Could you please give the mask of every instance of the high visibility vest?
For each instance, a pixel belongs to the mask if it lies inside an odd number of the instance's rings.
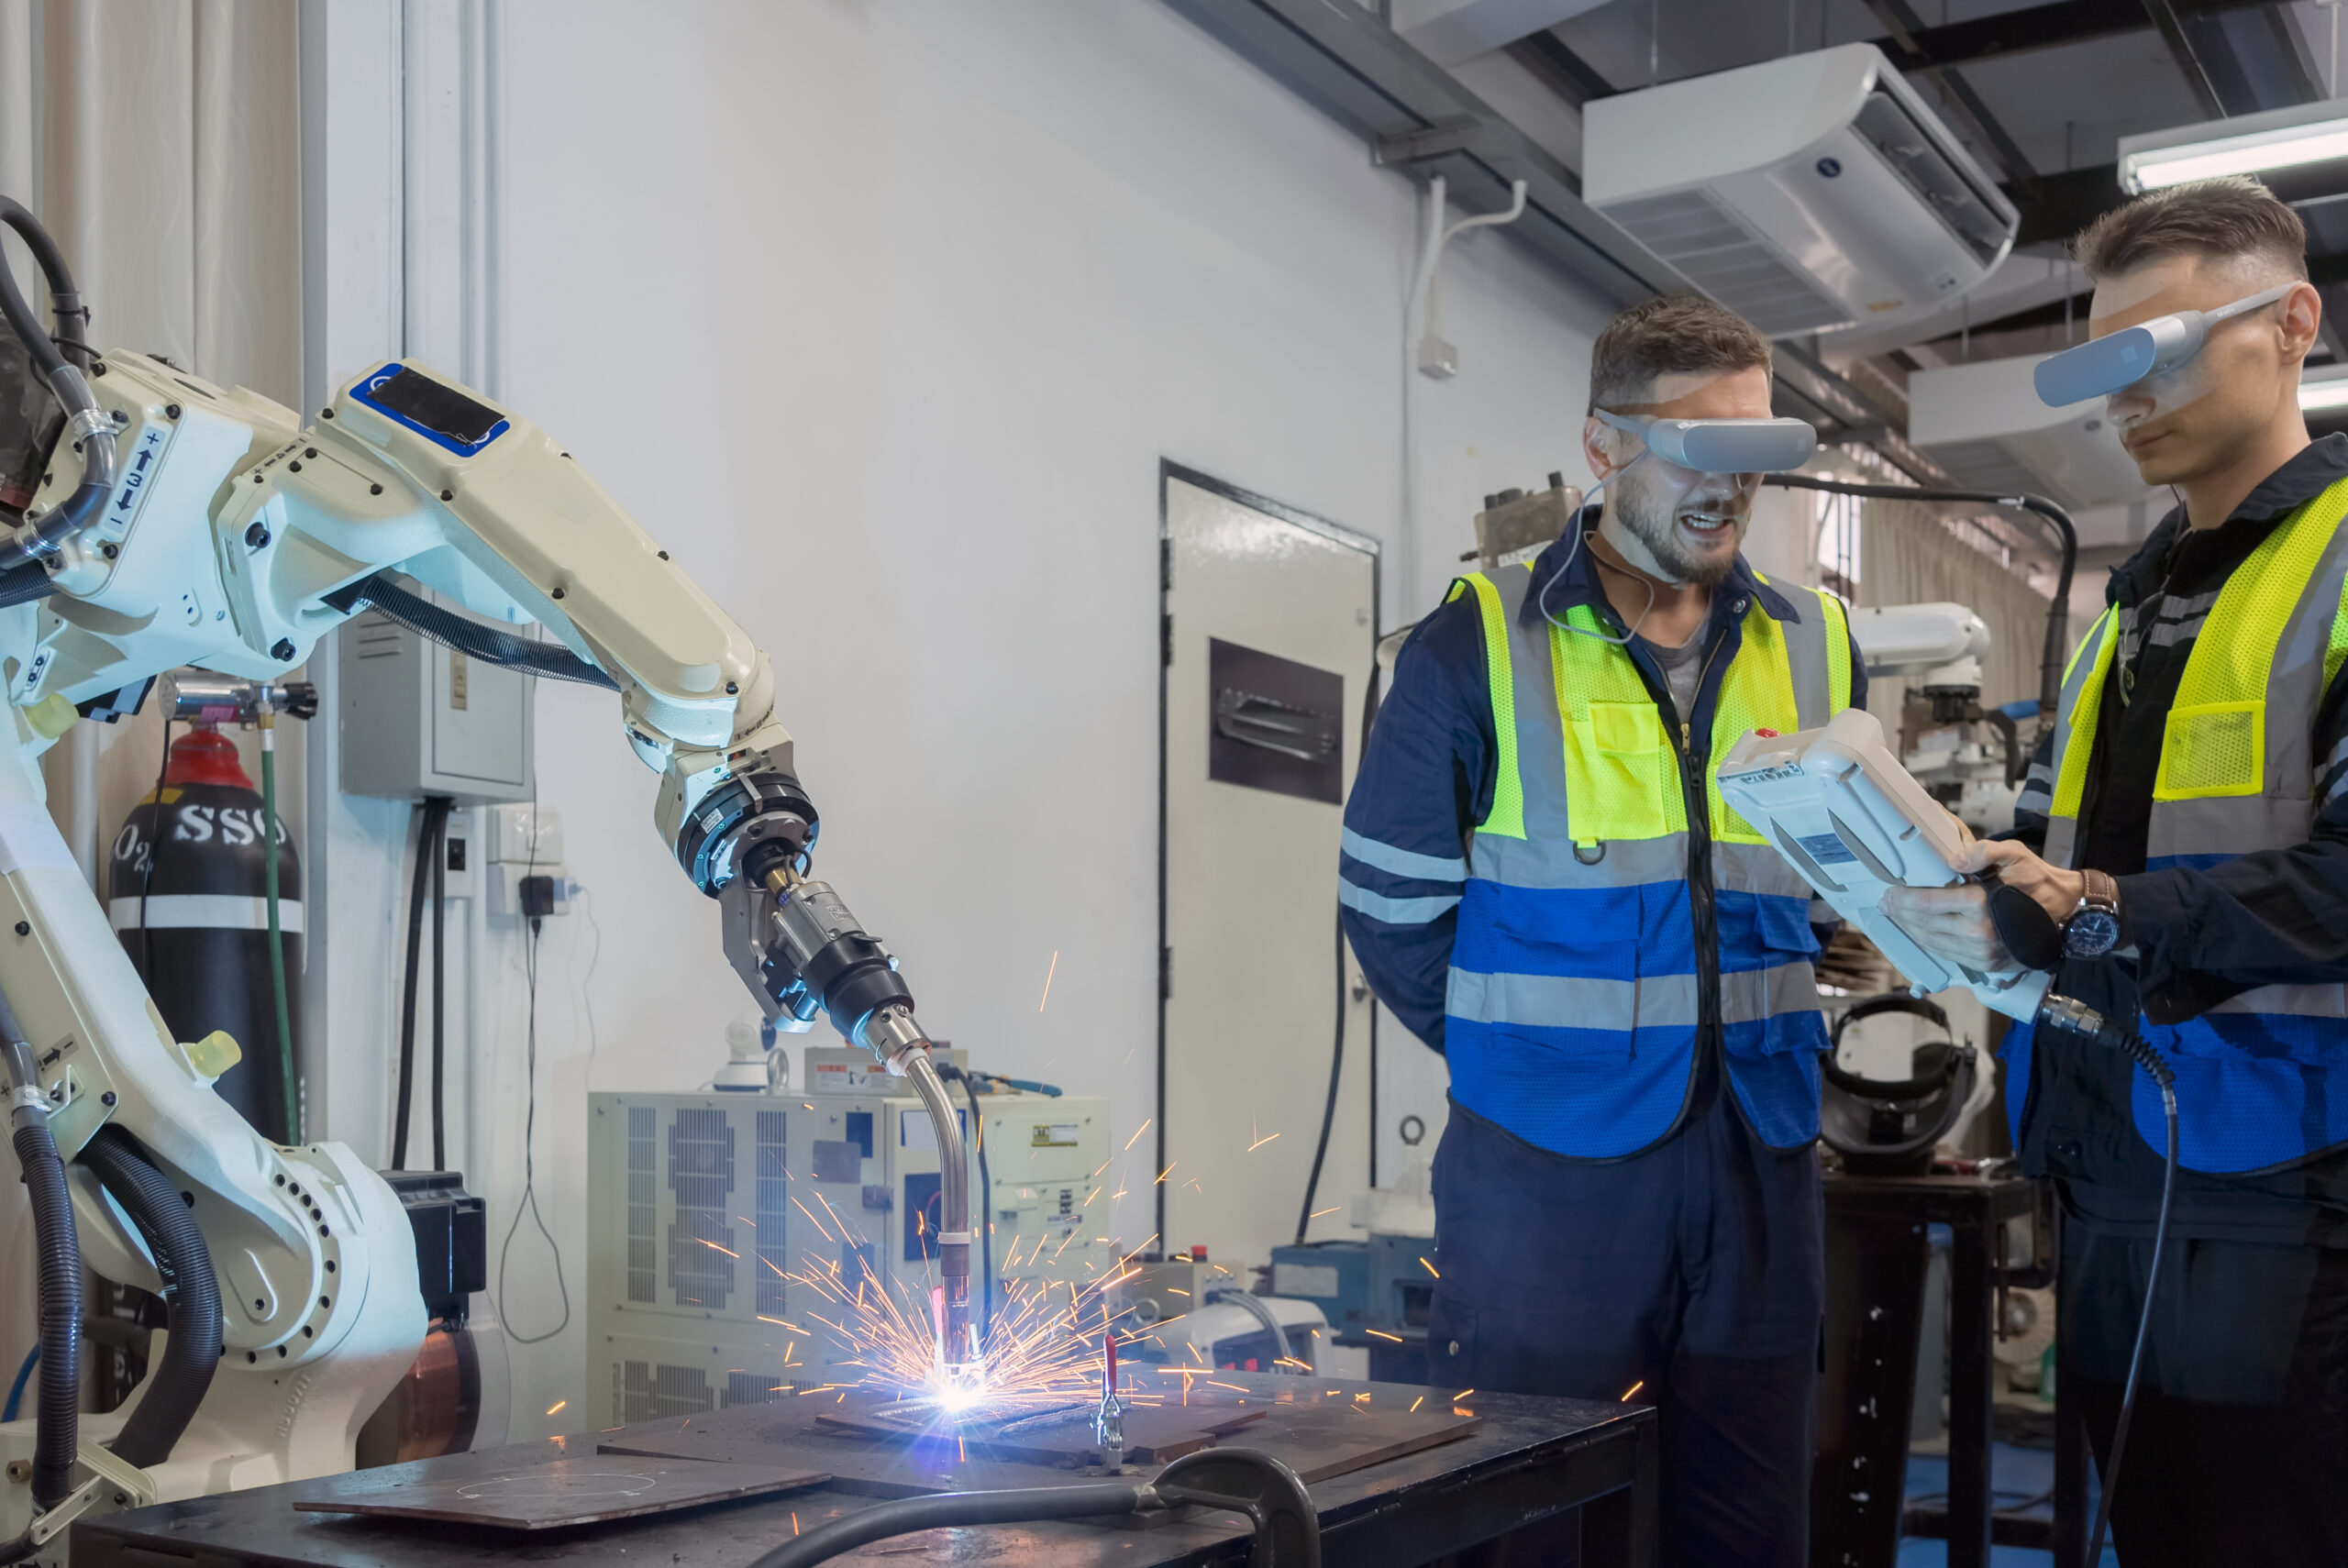
[[[1579,1157],[1622,1156],[1652,1145],[1677,1129],[1688,1100],[1707,989],[1715,990],[1731,1086],[1751,1126],[1772,1147],[1800,1147],[1818,1132],[1819,1053],[1827,1044],[1814,979],[1810,889],[1722,799],[1709,769],[1701,801],[1717,936],[1717,981],[1700,955],[1689,811],[1680,749],[1627,649],[1520,615],[1534,584],[1529,565],[1460,579],[1452,594],[1473,593],[1481,613],[1497,754],[1491,807],[1470,838],[1447,989],[1445,1043],[1456,1101],[1543,1148]],[[1747,729],[1815,727],[1850,701],[1849,636],[1840,602],[1818,594],[1819,613],[1780,624],[1755,601],[1742,609],[1742,645],[1720,681],[1710,754],[1715,763]],[[1575,606],[1565,619],[1588,633],[1606,631],[1593,608]]]
[[[2347,655],[2348,480],[2302,504],[2227,579],[2190,650],[2165,728],[2149,819],[2146,869],[2205,868],[2246,853],[2287,847],[2307,841],[2316,812],[2314,787],[2332,759],[2311,755],[2316,708]],[[2140,1021],[2143,1034],[2175,1067],[2182,1164],[2208,1174],[2237,1174],[2276,1165],[2348,1142],[2348,985],[2266,985],[2240,993],[2181,1025]],[[2058,704],[2045,859],[2073,868],[2078,842],[2078,820],[2118,642],[2116,615],[2109,607],[2074,654]],[[2137,1073],[2131,1109],[2137,1130],[2155,1150],[2165,1150],[2165,1115],[2157,1088]],[[2025,1024],[2010,1031],[2005,1050],[2013,1083],[2029,1084],[2032,1031]],[[2027,1097],[2010,1097],[2017,1147],[2029,1107]]]

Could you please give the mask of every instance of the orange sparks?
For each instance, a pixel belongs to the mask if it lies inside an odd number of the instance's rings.
[[[1423,1404],[1424,1396],[1422,1395],[1415,1398],[1410,1411],[1413,1413]]]
[[[1280,1134],[1277,1132],[1260,1138],[1247,1146],[1247,1152],[1251,1153],[1256,1149],[1269,1142],[1276,1140]]]
[[[1048,996],[1053,978],[1056,974],[1058,950],[1054,950],[1047,971],[1047,980],[1038,1010],[1039,1013],[1043,1012],[1048,1001]]]
[[[793,1528],[793,1534],[796,1538],[801,1532],[799,1522],[794,1509],[791,1516]]]
[[[1338,1211],[1342,1206],[1332,1206],[1324,1209],[1313,1211],[1309,1218],[1320,1218]]]
[[[551,1417],[566,1408],[568,1400],[559,1400],[546,1411],[546,1415]]]
[[[1125,1151],[1130,1151],[1142,1134],[1152,1123],[1153,1119],[1146,1119],[1135,1132],[1124,1147]]]
[[[1366,1332],[1376,1337],[1389,1340],[1397,1342],[1403,1342],[1402,1336],[1381,1331],[1372,1330],[1365,1330]]]
[[[1644,1379],[1640,1379],[1630,1387],[1622,1397],[1620,1402],[1626,1402],[1644,1386]]]
[[[1155,1179],[1154,1184],[1162,1184],[1171,1170],[1175,1167],[1175,1164],[1170,1164],[1166,1169],[1160,1172]]]
[[[694,1238],[701,1241],[703,1244],[729,1257],[738,1260],[739,1254],[705,1238]]]
[[[799,1207],[802,1211],[825,1237],[828,1241],[836,1242],[842,1239],[833,1236],[830,1231],[824,1227],[823,1222],[793,1195],[792,1201],[795,1207]]]
[[[1474,1393],[1475,1389],[1463,1390],[1452,1397],[1455,1404],[1466,1398]]]
[[[1430,1275],[1439,1279],[1441,1277],[1438,1270],[1422,1255],[1418,1260]]]

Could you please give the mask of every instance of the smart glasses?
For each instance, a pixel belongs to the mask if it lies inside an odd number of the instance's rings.
[[[2034,367],[2033,381],[2042,402],[2051,407],[2062,407],[2115,394],[2146,379],[2179,369],[2199,354],[2211,326],[2280,301],[2296,284],[2287,282],[2208,312],[2182,311],[2124,328],[2050,357]]]
[[[1758,418],[1670,419],[1623,415],[1594,408],[1593,416],[1609,426],[1641,437],[1648,452],[1661,460],[1695,472],[1736,474],[1783,471],[1800,469],[1816,452],[1817,432],[1808,422],[1789,417]]]

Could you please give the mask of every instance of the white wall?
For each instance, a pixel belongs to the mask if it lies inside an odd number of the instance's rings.
[[[1417,221],[1412,187],[1371,167],[1364,146],[1152,0],[743,4],[653,9],[610,0],[514,0],[506,23],[505,398],[563,440],[775,656],[780,699],[825,823],[818,868],[901,955],[928,1025],[991,1066],[1111,1097],[1122,1132],[1149,1116],[1155,1031],[1157,462],[1164,456],[1394,542],[1401,505],[1401,312]],[[628,757],[607,695],[547,684],[538,697],[540,797],[564,815],[571,872],[590,888],[602,945],[579,918],[548,922],[539,993],[538,1180],[578,1309],[583,1277],[581,1141],[585,1088],[692,1088],[716,1066],[725,1021],[751,1006],[718,951],[715,908],[692,890],[650,828],[653,779]],[[1461,349],[1460,380],[1416,392],[1425,523],[1413,581],[1388,580],[1388,624],[1435,602],[1485,491],[1572,476],[1589,337],[1604,315],[1491,233],[1455,245],[1445,264],[1445,330]],[[483,946],[487,1095],[467,1168],[502,1240],[519,1192],[524,999],[516,938],[493,932]],[[397,945],[381,938],[394,828],[360,812],[338,823],[337,1013],[395,998]],[[577,1423],[584,1341],[571,1330],[515,1357],[515,1436]],[[381,1028],[338,1037],[333,1134],[379,1153],[388,1111],[344,1087],[382,1079]],[[515,1242],[510,1319],[527,1332],[555,1320],[543,1245]],[[1131,1244],[1150,1230],[1146,1173],[1116,1227]],[[1390,1027],[1387,1055],[1426,1055]],[[1056,949],[1049,1010],[1036,1006]],[[588,997],[601,1045],[589,1064]]]

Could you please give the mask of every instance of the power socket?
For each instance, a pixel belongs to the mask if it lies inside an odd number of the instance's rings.
[[[526,865],[535,860],[540,869],[561,863],[564,857],[560,816],[554,809],[530,802],[493,805],[485,812],[489,840],[487,861]]]
[[[484,868],[489,883],[489,915],[515,920],[568,914],[572,886],[565,866],[542,862],[534,867],[501,861]]]

